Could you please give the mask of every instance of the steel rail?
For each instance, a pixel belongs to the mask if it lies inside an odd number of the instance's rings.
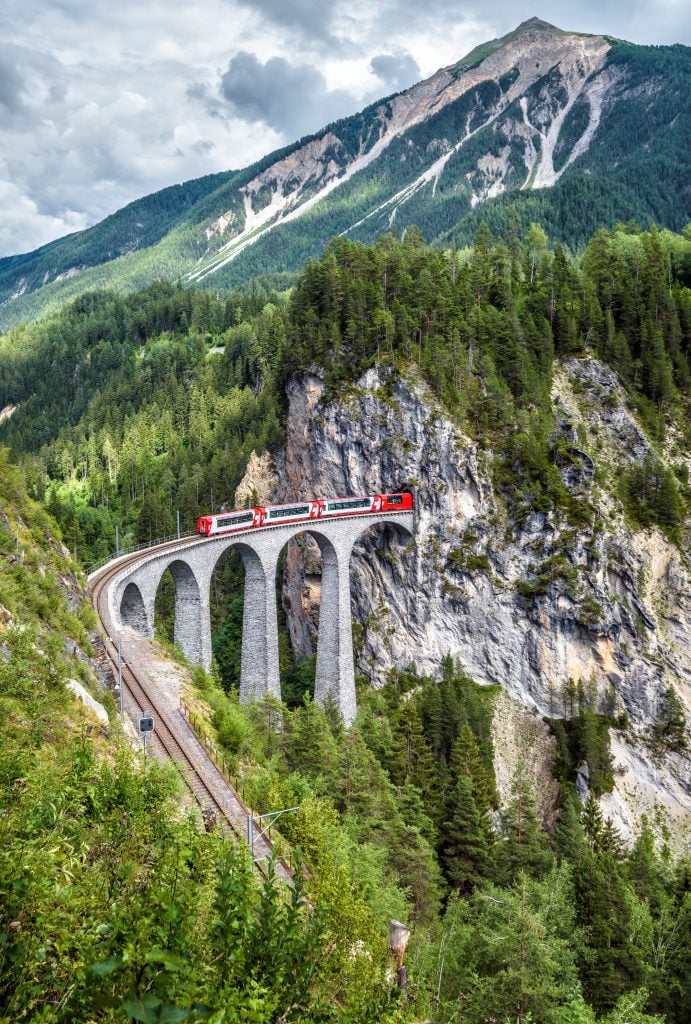
[[[154,741],[177,768],[186,786],[202,809],[210,807],[221,821],[241,840],[246,841],[246,818],[251,812],[234,788],[220,771],[185,718],[181,716],[178,724],[199,747],[206,767],[217,780],[221,793],[225,790],[229,800],[237,806],[237,818],[232,816],[202,774],[200,768],[177,738],[169,720],[170,715],[151,694],[145,683],[123,657],[122,662],[122,680],[125,690],[142,713],[153,712],[156,717]],[[129,564],[130,559],[118,559],[117,565],[102,573],[92,585],[92,602],[97,612],[105,653],[113,671],[117,671],[117,646],[110,632],[111,625],[107,605],[107,585],[113,577]],[[261,861],[274,856],[273,845],[266,837],[257,838],[254,845],[258,856],[255,862],[260,872],[266,876],[266,869]],[[283,880],[290,880],[291,870],[280,858],[277,862],[277,874],[286,876]],[[177,539],[165,547],[176,548],[180,543]],[[139,553],[132,553],[131,561],[136,561]]]
[[[182,715],[176,725],[187,732],[188,737],[199,746],[200,758],[213,777],[218,781],[219,789],[215,794],[201,770],[175,735],[170,715],[151,694],[146,682],[122,656],[122,681],[126,691],[143,714],[151,710],[156,716],[155,742],[178,769],[186,785],[202,809],[210,805],[237,837],[245,841],[247,816],[253,814],[207,752],[189,723]],[[180,551],[198,544],[224,542],[230,537],[279,530],[291,525],[303,525],[302,521],[294,524],[277,523],[205,537],[198,534],[187,534],[145,548],[141,546],[130,552],[118,554],[101,568],[92,571],[88,577],[91,588],[93,605],[97,613],[99,630],[104,642],[104,651],[113,671],[117,672],[117,649],[108,607],[108,585],[121,571],[144,561],[142,556],[145,549],[153,557],[172,551]],[[259,855],[255,863],[262,873],[267,874],[261,861],[274,856],[273,844],[263,837],[254,843]],[[330,517],[325,521],[370,517],[380,515],[367,510]],[[283,860],[276,858],[277,875],[289,882],[293,874]],[[238,809],[235,819],[223,805],[223,795]],[[388,518],[410,514],[412,510],[390,510],[383,514]],[[319,524],[319,519],[304,521],[303,530],[307,532]]]

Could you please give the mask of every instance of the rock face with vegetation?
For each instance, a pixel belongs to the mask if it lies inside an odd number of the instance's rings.
[[[357,626],[359,671],[381,685],[391,670],[409,667],[434,675],[447,654],[478,682],[501,685],[523,705],[551,718],[573,715],[575,696],[566,681],[584,680],[592,707],[627,725],[620,742],[633,745],[652,772],[651,752],[646,749],[669,687],[673,686],[691,717],[689,622],[690,579],[676,549],[656,528],[634,536],[607,490],[605,468],[593,488],[598,517],[587,529],[574,529],[546,512],[532,512],[508,544],[506,512],[491,486],[491,453],[483,452],[449,419],[420,380],[392,380],[371,369],[339,401],[323,401],[323,380],[313,373],[290,384],[285,465],[285,499],[304,494],[358,494],[414,488],[417,508],[416,548],[402,551],[394,539],[372,535],[355,549],[352,561],[353,612]],[[562,382],[573,387],[582,379],[604,381],[602,397],[582,393],[578,415],[592,432],[582,443],[596,450],[603,400],[616,399],[619,390],[615,375],[591,357],[559,367]],[[689,758],[670,751],[656,776],[653,794],[640,801],[638,815],[657,800],[680,825],[691,804]],[[290,629],[301,654],[309,654],[310,625],[316,627],[316,594],[297,605],[291,602]],[[308,593],[319,579],[311,549],[304,574],[291,561],[287,593]],[[626,408],[619,405],[619,431],[641,431]],[[615,816],[629,830],[633,823],[622,810]]]
[[[683,805],[684,723],[689,718],[688,413],[691,242],[688,237],[625,226],[595,235],[580,260],[572,259],[534,224],[522,237],[516,221],[504,244],[481,229],[472,253],[430,250],[412,228],[401,243],[388,236],[372,247],[338,238],[320,263],[309,263],[290,298],[239,295],[227,301],[160,283],[135,296],[87,295],[49,321],[20,328],[0,341],[0,407],[15,407],[0,432],[25,458],[35,494],[45,499],[71,544],[87,562],[113,551],[117,523],[121,543],[147,541],[174,532],[176,508],[188,529],[203,510],[237,502],[415,487],[418,501],[418,546],[407,552],[385,535],[374,537],[354,555],[353,587],[359,671],[380,685],[393,667],[437,674],[449,653],[480,683],[498,683],[535,714],[570,720],[584,709],[621,733],[616,763],[633,765],[634,738],[647,794],[642,806],[661,798],[674,817]],[[285,693],[299,696],[308,685],[320,586],[318,552],[305,545],[287,553],[282,658]],[[212,587],[216,656],[227,688],[236,685],[242,612],[242,567],[234,565]],[[574,770],[586,763],[580,786],[602,792],[616,781],[609,764],[595,767],[571,734],[564,738]],[[628,832],[634,817],[631,797],[617,805],[617,819]]]

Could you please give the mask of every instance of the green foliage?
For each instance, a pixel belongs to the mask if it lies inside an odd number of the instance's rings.
[[[553,844],[537,820],[531,789],[519,771],[511,800],[490,828],[490,811],[497,806],[491,733],[493,690],[476,686],[446,657],[440,683],[401,672],[383,690],[364,693],[356,725],[350,730],[307,696],[292,710],[270,702],[243,708],[214,676],[195,669],[194,679],[213,712],[213,722],[258,812],[299,804],[299,812],[280,818],[283,835],[304,853],[307,871],[298,863],[293,891],[282,891],[269,876],[258,883],[243,849],[204,831],[180,810],[178,778],[96,730],[88,732],[63,682],[75,667],[62,642],[67,620],[86,645],[81,618],[66,619],[69,562],[52,539],[47,514],[28,498],[22,476],[1,452],[0,599],[17,621],[0,635],[0,804],[4,836],[0,856],[0,1004],[3,1021],[67,1024],[201,1020],[274,1024],[282,1020],[318,1024],[398,1024],[427,1019],[483,1024],[487,1019],[593,1024],[594,1011],[608,1024],[685,1024],[689,1002],[687,954],[691,923],[688,863],[673,860],[651,823],[645,822],[630,855],[594,802],[565,801]],[[386,924],[393,916],[415,926],[407,960],[411,975],[410,1002],[400,1001],[384,979]],[[588,688],[574,683],[563,696],[574,720],[596,715]],[[590,748],[587,722],[581,722],[576,759]],[[38,578],[49,580],[43,605],[34,593]]]
[[[283,698],[289,707],[295,707],[301,703],[305,695],[313,695],[314,691],[316,670],[316,655],[309,655],[295,659],[287,670],[285,676],[285,683],[282,678],[282,690]]]
[[[644,527],[657,524],[667,533],[673,536],[682,519],[683,509],[673,471],[651,457],[647,457],[643,462],[632,466],[622,479],[622,497],[627,512],[634,521]]]
[[[555,429],[549,394],[549,381],[554,354],[565,357],[592,350],[616,369],[654,438],[663,435],[665,420],[672,412],[684,426],[688,418],[683,403],[689,380],[689,332],[691,328],[689,243],[680,237],[654,231],[632,234],[625,228],[598,232],[589,244],[580,267],[558,246],[551,252],[544,231],[533,223],[522,242],[515,223],[508,246],[494,240],[485,226],[477,232],[474,251],[467,257],[425,249],[419,233],[411,228],[401,243],[387,236],[369,248],[340,237],[332,242],[321,261],[308,263],[292,295],[285,377],[314,363],[327,367],[328,394],[349,385],[372,363],[391,366],[391,378],[411,361],[417,364],[446,407],[479,441],[493,449],[492,472],[516,519],[555,512],[577,528],[588,527],[593,513],[586,497],[570,493],[560,472],[572,456]],[[674,473],[652,458],[623,476],[620,491],[631,516],[644,525],[656,521],[673,534],[685,513]],[[475,568],[485,568],[481,554],[452,554],[450,566],[463,571],[470,557]],[[583,607],[584,622],[597,621],[597,608]]]
[[[598,711],[593,685],[586,685],[581,678],[576,682],[569,677],[562,693],[562,712],[565,717],[558,719],[546,719],[557,742],[554,767],[556,777],[564,787],[571,786],[583,764],[588,768],[588,785],[591,792],[598,796],[612,789],[614,784],[613,765],[610,748],[609,730],[615,722],[611,717]]]
[[[534,577],[528,580],[519,580],[516,585],[517,592],[524,598],[531,598],[545,595],[556,581],[563,581],[567,588],[573,590],[577,583],[578,575],[577,569],[572,564],[563,554],[555,554],[545,561],[536,569]]]
[[[687,745],[686,730],[686,722],[683,703],[672,685],[668,685],[663,693],[655,722],[652,728],[653,739],[659,746],[679,751],[685,749]]]
[[[280,440],[280,405],[273,382],[284,344],[284,310],[278,304],[247,298],[217,302],[207,295],[159,284],[128,300],[106,293],[87,295],[45,323],[16,331],[0,341],[0,402],[21,404],[14,416],[0,429],[17,452],[35,451],[46,442],[39,458],[29,467],[36,495],[45,499],[69,543],[87,563],[114,551],[116,524],[121,546],[174,534],[178,510],[183,531],[193,528],[198,514],[232,499],[251,452],[275,448]],[[223,354],[207,360],[207,342],[223,349]],[[258,379],[265,385],[256,393]]]
[[[533,878],[543,878],[553,866],[554,860],[544,831],[541,826],[537,812],[534,793],[525,772],[525,764],[520,764],[515,775],[512,786],[512,797],[507,807],[500,814],[500,841],[497,848],[498,876],[510,883],[515,882],[523,871]]]
[[[489,831],[478,809],[474,796],[471,782],[467,775],[461,775],[447,796],[445,811],[445,820],[442,827],[441,856],[447,878],[453,887],[465,894],[473,891],[481,881],[491,876],[491,840]]]
[[[468,1024],[481,1024],[488,1019],[526,1022],[533,1020],[548,1022],[560,1020],[561,1008],[579,984],[573,948],[573,924],[570,877],[568,869],[554,869],[543,882],[533,881],[523,874],[510,889],[486,885],[469,900],[451,897],[444,916],[436,963],[431,957],[423,964],[431,990],[438,992],[441,1008],[438,1019],[451,1020],[461,1013]]]
[[[488,556],[484,553],[478,554],[466,552],[463,548],[458,548],[451,551],[447,560],[447,566],[452,569],[459,572],[466,572],[471,574],[484,572],[488,574],[491,570],[491,565]]]
[[[279,1018],[288,1021],[304,1020],[307,1014],[326,1021],[330,1016],[321,995],[314,1000],[315,983],[323,966],[319,956],[324,940],[324,926],[320,914],[307,908],[303,886],[301,862],[297,865],[293,887],[287,902],[279,893],[275,880],[273,864],[269,863],[266,877],[257,902],[248,852],[226,847],[219,859],[210,927],[211,957],[216,969],[210,993],[215,1005],[223,1007],[224,1019],[268,1023]]]
[[[346,875],[329,872],[331,839],[318,818],[312,821],[312,835],[323,833],[324,873],[315,856],[307,883],[298,858],[293,889],[286,891],[275,883],[271,864],[260,886],[246,853],[220,833],[207,835],[180,806],[181,784],[171,767],[144,761],[118,738],[117,715],[110,698],[100,695],[112,711],[110,728],[97,728],[64,686],[77,667],[64,642],[68,634],[88,648],[81,621],[66,610],[81,589],[71,564],[52,537],[49,517],[28,498],[22,476],[0,449],[2,524],[0,556],[0,811],[3,839],[0,850],[0,1018],[4,1021],[85,1024],[95,1021],[179,1022],[204,1020],[273,1024],[280,1020],[362,1024],[401,1021],[395,996],[383,982],[384,949],[379,925]],[[217,707],[221,734],[238,749],[256,740],[252,724],[206,674],[197,670],[194,677]],[[36,608],[36,586],[47,600]]]

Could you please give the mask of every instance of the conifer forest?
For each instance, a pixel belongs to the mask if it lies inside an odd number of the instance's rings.
[[[346,731],[336,708],[313,702],[314,657],[294,656],[285,619],[280,623],[283,702],[242,706],[238,697],[243,568],[229,556],[217,574],[212,601],[214,668],[191,672],[207,727],[255,810],[300,806],[277,825],[281,840],[297,859],[294,889],[284,893],[269,873],[259,881],[243,849],[204,829],[180,800],[180,783],[171,767],[135,754],[119,736],[79,724],[63,682],[88,670],[70,652],[94,653],[94,619],[81,570],[120,549],[175,534],[178,512],[186,532],[202,512],[231,506],[251,453],[278,453],[284,440],[287,380],[324,366],[328,396],[345,395],[374,363],[389,377],[417,373],[449,416],[491,457],[492,482],[505,507],[509,535],[536,511],[551,511],[572,529],[596,528],[596,509],[567,489],[558,468],[570,454],[556,433],[549,395],[555,361],[592,354],[615,371],[652,445],[649,456],[616,476],[611,486],[634,529],[654,526],[680,548],[688,542],[689,480],[684,460],[664,458],[671,443],[688,450],[691,340],[691,234],[625,224],[595,233],[577,256],[509,213],[501,238],[481,223],[471,247],[430,249],[415,228],[369,245],[339,237],[284,290],[259,282],[219,295],[160,281],[132,294],[89,291],[44,320],[16,326],[0,340],[0,408],[17,408],[0,426],[0,613],[8,617],[0,632],[0,1020],[10,1022],[203,1021],[227,1024],[437,1022],[547,1024],[684,1024],[690,1013],[691,866],[660,820],[645,817],[628,847],[596,801],[614,785],[609,733],[615,721],[599,704],[587,679],[568,679],[563,698],[571,713],[547,721],[554,743],[559,813],[546,828],[528,774],[519,763],[508,804],[499,805],[491,711],[499,688],[477,685],[449,655],[439,665],[436,681],[410,668],[394,671],[380,690],[358,679],[358,718]],[[686,746],[684,709],[671,686],[649,742],[661,753]],[[386,929],[391,918],[410,925],[407,993],[386,980]],[[172,579],[157,597],[156,637],[179,659],[172,644]],[[528,585],[533,595],[566,566],[564,559]],[[583,764],[589,772],[589,796],[580,800],[574,782]]]

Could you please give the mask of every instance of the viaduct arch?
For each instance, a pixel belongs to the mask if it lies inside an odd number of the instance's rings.
[[[331,694],[348,725],[353,721],[356,711],[350,594],[350,561],[354,544],[370,526],[390,524],[403,537],[413,538],[414,522],[413,512],[352,516],[316,522],[260,528],[243,534],[185,540],[171,550],[148,549],[136,562],[128,564],[109,586],[108,597],[112,621],[133,627],[148,637],[153,635],[155,597],[163,573],[170,568],[176,587],[174,637],[190,661],[211,667],[210,584],[215,565],[226,550],[234,546],[242,557],[245,573],[240,696],[242,703],[251,703],[269,692],[280,699],[277,613],[275,580],[280,553],[291,538],[308,532],[318,543],[322,556],[322,580],[314,698],[323,704]]]

